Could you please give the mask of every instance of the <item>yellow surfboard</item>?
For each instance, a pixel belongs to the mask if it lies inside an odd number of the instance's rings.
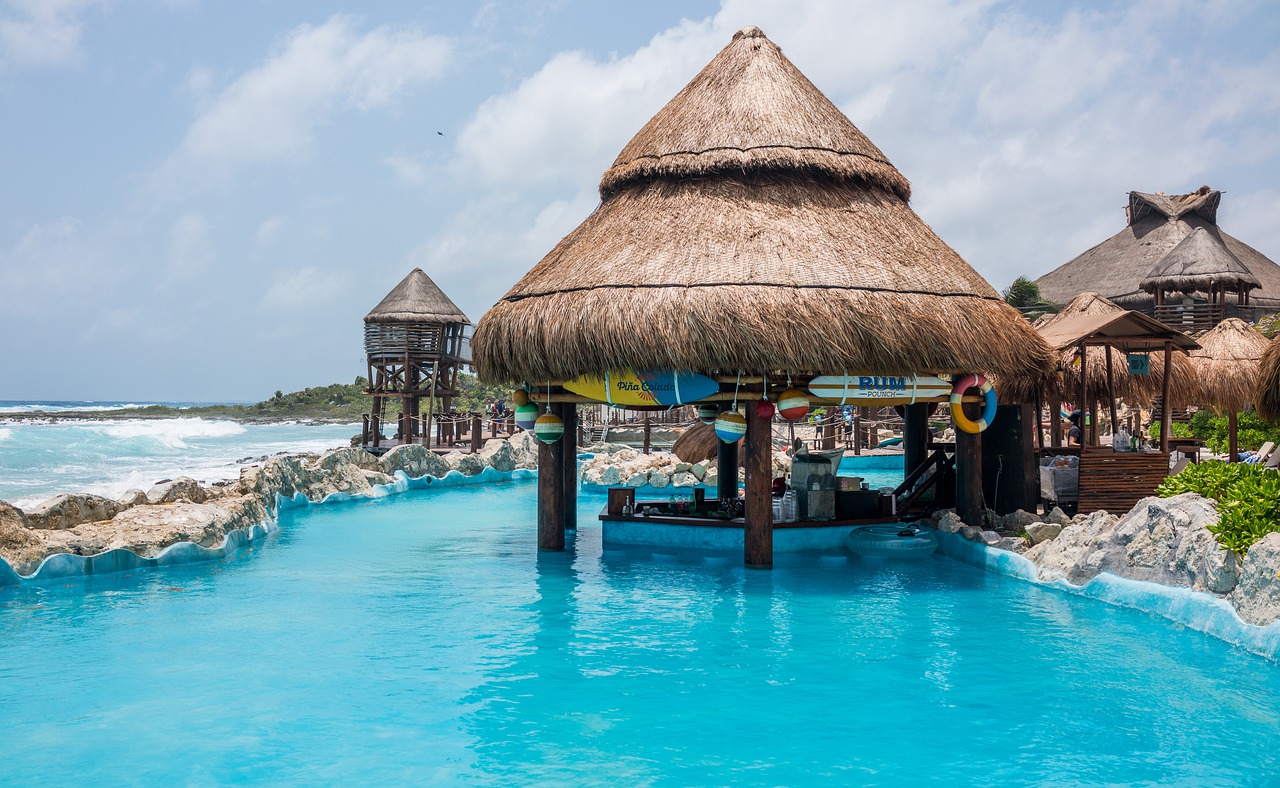
[[[718,383],[707,376],[692,372],[660,371],[645,370],[639,371],[624,370],[608,372],[600,375],[584,375],[562,384],[566,390],[608,404],[627,406],[672,406],[698,401],[719,391]]]

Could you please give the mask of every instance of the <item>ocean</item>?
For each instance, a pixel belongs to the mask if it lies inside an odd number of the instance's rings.
[[[0,400],[0,498],[26,510],[59,493],[90,492],[114,498],[133,488],[145,490],[160,480],[185,475],[206,483],[237,478],[243,466],[279,452],[321,451],[348,446],[351,437],[359,432],[359,424],[318,425],[305,423],[243,424],[232,421],[187,417],[146,420],[29,421],[6,419],[6,414],[77,411],[108,412],[153,404],[182,408],[210,403],[68,401],[48,402]]]

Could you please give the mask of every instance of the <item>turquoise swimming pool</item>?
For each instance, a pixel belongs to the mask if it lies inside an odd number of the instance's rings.
[[[697,554],[603,551],[595,518],[604,496],[583,495],[580,530],[567,553],[539,554],[533,549],[535,482],[418,491],[381,500],[285,511],[280,532],[224,562],[0,590],[0,783],[30,785],[267,782],[289,784],[879,784],[1269,784],[1280,765],[1280,667],[1162,619],[983,572],[943,557],[896,564],[812,553],[780,555],[773,571],[748,571],[735,561]]]
[[[904,456],[900,454],[844,456],[837,471],[837,476],[860,477],[868,484],[870,489],[877,489],[883,487],[896,488],[904,480]]]

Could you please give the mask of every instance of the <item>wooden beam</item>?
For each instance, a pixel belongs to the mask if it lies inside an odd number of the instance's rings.
[[[747,567],[768,568],[772,566],[773,546],[772,495],[772,465],[771,461],[772,437],[770,419],[762,417],[757,413],[756,403],[748,402],[747,409],[745,506],[744,527],[744,559]]]
[[[564,458],[565,442],[563,438],[550,445],[538,440],[538,546],[540,550],[557,551],[565,548],[565,531],[564,527],[565,511]]]
[[[1160,437],[1161,435],[1161,449],[1166,455],[1169,451],[1169,440],[1171,429],[1172,405],[1170,401],[1170,378],[1172,347],[1172,342],[1166,341],[1164,347],[1164,371],[1162,383],[1162,411]]]
[[[579,488],[577,438],[579,430],[578,407],[573,404],[562,404],[560,414],[565,426],[565,430],[559,443],[563,446],[564,455],[562,468],[564,492],[564,503],[563,526],[565,530],[576,530],[578,517],[577,508],[577,496]]]

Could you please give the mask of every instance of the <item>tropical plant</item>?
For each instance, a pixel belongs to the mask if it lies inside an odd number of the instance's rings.
[[[1180,473],[1167,478],[1155,491],[1162,497],[1170,497],[1181,493],[1192,492],[1217,501],[1220,518],[1218,523],[1208,527],[1223,547],[1243,556],[1251,546],[1268,533],[1280,532],[1280,473],[1253,464],[1207,461],[1190,465]]]
[[[1171,434],[1175,437],[1194,437],[1205,441],[1205,445],[1213,452],[1223,454],[1229,450],[1229,429],[1227,416],[1218,415],[1208,409],[1202,409],[1193,414],[1186,424],[1173,422]],[[1254,411],[1238,414],[1237,425],[1237,442],[1240,450],[1255,450],[1268,441],[1280,444],[1280,428],[1268,426]],[[1158,422],[1151,425],[1151,438],[1158,441],[1159,426]]]
[[[1020,276],[1003,291],[1003,296],[1007,303],[1016,308],[1029,320],[1034,320],[1045,314],[1058,312],[1058,308],[1042,298],[1038,285],[1024,276]]]

